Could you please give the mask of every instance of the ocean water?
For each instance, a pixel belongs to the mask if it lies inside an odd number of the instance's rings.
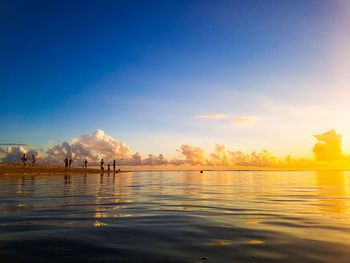
[[[46,175],[0,176],[0,262],[6,262],[350,262],[350,172],[331,172],[229,171],[213,171],[201,173],[194,171],[135,172],[112,175]]]

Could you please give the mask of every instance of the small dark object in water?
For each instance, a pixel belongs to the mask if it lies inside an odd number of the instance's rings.
[[[201,170],[200,173],[203,173],[203,170]]]
[[[204,256],[200,258],[202,259],[200,260],[208,260],[208,257]]]

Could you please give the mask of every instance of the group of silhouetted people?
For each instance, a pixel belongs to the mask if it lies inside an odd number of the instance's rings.
[[[65,167],[66,169],[70,169],[73,161],[72,157],[65,156],[67,157],[64,160]],[[117,170],[116,167],[116,160],[114,160],[112,165],[114,173],[119,173],[120,169]],[[101,172],[104,173],[104,164],[105,164],[103,159],[102,158],[100,164]],[[88,166],[88,161],[87,158],[84,162],[84,164],[83,168],[86,170]],[[108,171],[109,173],[111,169],[110,168],[111,165],[109,163],[108,166]]]
[[[68,158],[68,156],[67,155],[65,159],[64,158],[65,167],[66,169],[70,169],[73,161],[72,157]]]
[[[116,160],[113,160],[113,165],[112,163],[113,168],[113,172],[116,173],[117,173],[121,170],[120,169],[116,170]],[[104,161],[102,158],[100,163],[101,173],[104,173]],[[108,164],[107,167],[109,168],[107,168],[108,170],[108,174],[110,171],[110,164]]]
[[[27,167],[27,163],[28,159],[27,154],[23,154],[22,158],[21,159],[25,167],[26,165]],[[36,162],[37,158],[33,153],[32,158],[32,165],[33,167],[36,166]]]
[[[64,159],[65,169],[71,169],[71,168],[73,161],[72,157],[65,156],[67,157]],[[21,159],[25,167],[27,164],[28,159],[27,154],[23,154],[22,158]],[[112,164],[114,174],[115,173],[119,173],[120,169],[117,170],[116,167],[116,160],[113,160],[113,164]],[[36,162],[37,158],[33,153],[32,158],[32,167],[37,166]],[[101,173],[104,173],[104,161],[102,158],[100,163]],[[84,164],[83,168],[87,169],[88,165],[88,161],[87,158],[84,162]],[[109,173],[111,169],[110,168],[111,165],[109,163],[108,166],[108,173]]]

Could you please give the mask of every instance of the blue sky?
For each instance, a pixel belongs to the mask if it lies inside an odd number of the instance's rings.
[[[339,60],[348,51],[338,54],[339,44],[348,40],[338,41],[337,36],[346,35],[348,22],[342,1],[311,1],[3,1],[0,5],[1,34],[0,51],[0,83],[1,87],[0,110],[0,141],[31,143],[45,147],[48,141],[60,142],[100,129],[129,145],[134,152],[175,154],[175,149],[184,143],[210,149],[217,143],[224,144],[230,149],[250,151],[266,148],[277,154],[293,153],[305,156],[311,149],[313,132],[323,132],[332,128],[343,133],[350,132],[346,124],[349,113],[341,85],[333,84],[344,76],[336,74],[345,66]],[[200,118],[209,114],[223,114],[224,118]],[[241,125],[233,120],[247,117],[250,121]],[[336,119],[330,112],[337,112]]]

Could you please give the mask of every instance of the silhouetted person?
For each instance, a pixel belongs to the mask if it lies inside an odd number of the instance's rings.
[[[68,169],[69,164],[69,160],[67,155],[65,159],[64,160],[66,170],[67,169]]]
[[[110,171],[110,164],[108,164],[108,174]]]
[[[115,174],[116,171],[116,161],[114,159],[113,164],[113,170]]]
[[[105,160],[101,159],[101,165],[100,163],[101,171],[102,173],[104,170],[104,161]]]
[[[88,160],[86,159],[84,163],[84,166],[86,170],[88,165]]]
[[[71,157],[69,159],[69,169],[70,169],[73,161]]]
[[[21,160],[23,161],[24,166],[26,166],[27,159],[27,155],[25,154],[23,154],[23,156]]]
[[[36,157],[33,153],[32,158],[32,165],[33,167],[36,166]]]

